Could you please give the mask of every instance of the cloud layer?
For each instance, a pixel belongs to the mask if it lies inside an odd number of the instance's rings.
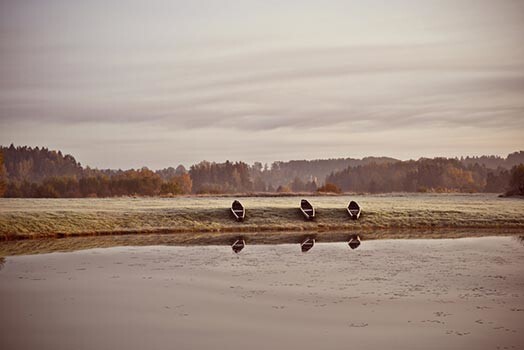
[[[2,143],[45,145],[74,153],[85,163],[100,167],[165,166],[181,162],[188,164],[204,159],[216,160],[235,159],[271,161],[276,159],[382,155],[404,158],[426,156],[509,152],[524,147],[520,134],[524,131],[524,48],[521,37],[524,27],[524,6],[518,1],[438,1],[421,3],[404,0],[385,3],[372,1],[348,3],[344,1],[271,2],[229,1],[224,2],[132,1],[89,2],[80,5],[65,1],[3,1],[0,6],[0,136]]]

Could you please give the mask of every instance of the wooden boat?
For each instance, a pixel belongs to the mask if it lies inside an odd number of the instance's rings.
[[[359,235],[352,235],[349,240],[348,244],[351,249],[355,249],[359,247],[361,243],[361,241]]]
[[[357,220],[360,216],[361,213],[361,209],[359,205],[354,201],[350,201],[350,202],[348,205],[347,210],[349,214],[352,219]]]
[[[243,221],[245,217],[245,209],[243,205],[237,200],[234,200],[231,207],[231,211],[233,215],[237,221]]]
[[[313,206],[309,203],[310,202],[302,198],[300,205],[300,209],[303,214],[307,220],[311,220],[315,218],[315,210]]]
[[[243,239],[238,239],[232,244],[232,248],[235,253],[239,253],[245,246],[245,240]]]
[[[315,243],[315,239],[313,238],[307,238],[306,240],[301,243],[301,250],[302,252],[306,252],[310,250],[314,245]]]

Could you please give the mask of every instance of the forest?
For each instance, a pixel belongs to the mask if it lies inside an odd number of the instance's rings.
[[[516,152],[505,157],[490,156],[458,158],[426,158],[404,161],[386,157],[349,158],[310,160],[277,161],[269,165],[256,162],[252,165],[240,161],[219,163],[205,161],[192,165],[188,170],[182,165],[153,171],[147,168],[123,170],[85,168],[71,155],[65,155],[59,151],[36,147],[10,145],[9,147],[0,147],[0,197],[57,198],[133,196],[172,196],[189,194],[270,193],[360,192],[365,193],[410,192],[487,192],[524,195],[524,151]]]
[[[332,183],[343,191],[378,193],[403,191],[410,192],[501,192],[505,191],[510,179],[510,171],[500,167],[496,169],[489,169],[477,163],[467,165],[455,159],[436,158],[434,159],[422,159],[383,164],[371,164],[354,167],[349,167],[342,171],[330,174],[326,179],[326,183]]]

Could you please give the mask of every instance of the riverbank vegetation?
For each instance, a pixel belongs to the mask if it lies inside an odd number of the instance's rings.
[[[42,237],[54,237],[156,233],[178,234],[185,233],[284,232],[296,231],[303,232],[374,232],[380,230],[391,230],[401,232],[405,230],[416,230],[468,229],[473,233],[482,230],[487,231],[510,230],[524,232],[524,201],[512,198],[500,198],[495,195],[427,194],[397,194],[391,195],[339,196],[308,197],[317,210],[316,221],[304,221],[298,208],[300,197],[260,197],[238,198],[246,208],[246,220],[239,224],[230,215],[231,198],[219,197],[76,199],[0,199],[0,239],[5,240],[15,240]],[[363,212],[359,221],[351,221],[345,209],[349,200],[355,200],[361,205]]]

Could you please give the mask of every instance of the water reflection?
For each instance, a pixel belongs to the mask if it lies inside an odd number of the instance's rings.
[[[351,249],[355,249],[359,247],[361,243],[361,241],[359,235],[351,235],[349,240],[348,244]]]
[[[234,252],[235,253],[239,253],[245,246],[245,241],[243,238],[239,238],[232,244],[232,248]]]
[[[313,247],[315,243],[315,239],[313,238],[307,238],[306,240],[301,243],[301,251],[304,252],[304,253],[308,251]]]

